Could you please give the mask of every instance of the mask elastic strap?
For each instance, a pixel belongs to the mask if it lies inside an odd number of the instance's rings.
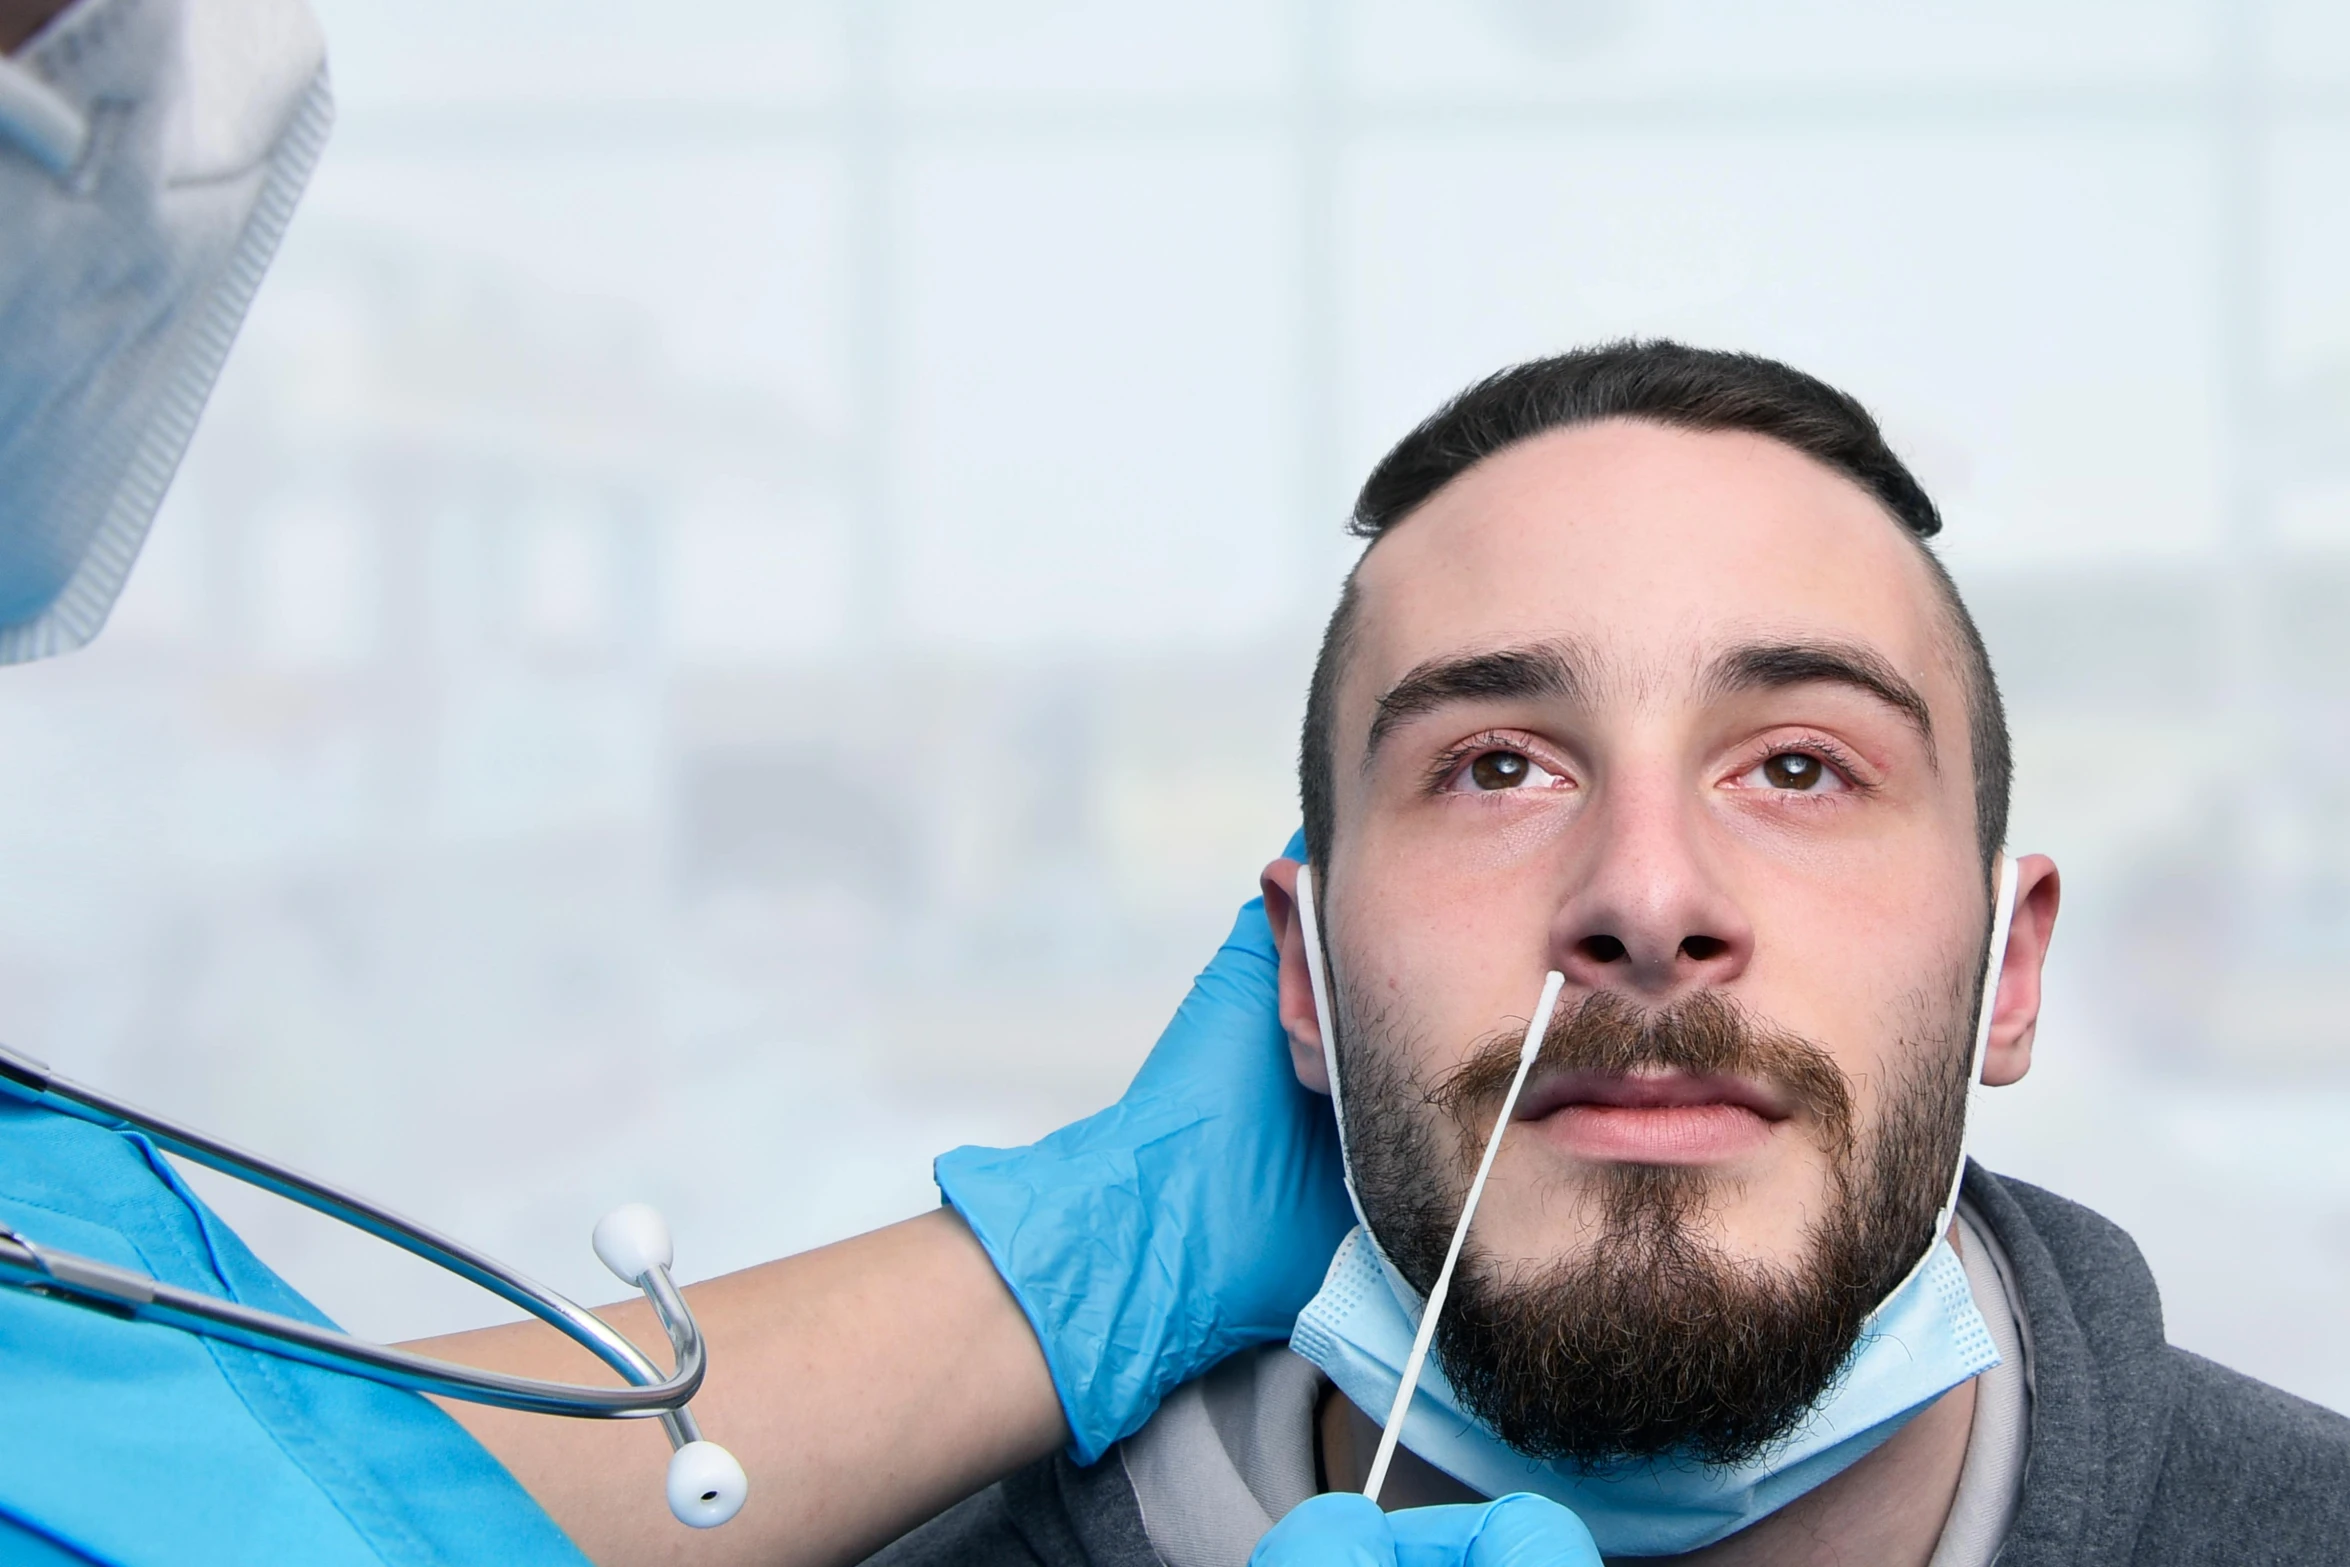
[[[1932,1258],[1955,1219],[1974,1130],[1975,1111],[1999,987],[2019,892],[2019,875],[2015,858],[2003,849],[2000,858],[2000,873],[1971,1049],[1961,1128],[1960,1148],[1947,1193],[1934,1222],[1925,1250],[1886,1297],[1888,1301],[1909,1285]]]
[[[1565,981],[1563,973],[1550,971],[1528,1025],[1515,1071],[1466,1196],[1443,1264],[1421,1309],[1412,1345],[1362,1493],[1375,1502],[1380,1494],[1449,1292],[1449,1288],[1505,1129],[1555,1014]],[[1337,1123],[1346,1188],[1365,1239],[1401,1299],[1417,1299],[1417,1293],[1385,1254],[1363,1211],[1347,1149],[1336,1032],[1325,955],[1318,924],[1311,867],[1301,863],[1296,880],[1296,899],[1333,1110]]]
[[[2003,850],[1969,1063],[1959,1152],[1946,1195],[1931,1231],[1928,1244],[1886,1299],[1899,1295],[1927,1265],[1955,1219],[1974,1125],[1974,1111],[2019,891],[2019,875],[2014,857]],[[1297,902],[1310,982],[1338,1134],[1345,1185],[1365,1239],[1400,1297],[1417,1301],[1418,1296],[1384,1252],[1363,1213],[1347,1144],[1333,1010],[1317,915],[1311,866],[1301,864],[1296,881]],[[1547,986],[1533,1038],[1538,1040],[1557,997]],[[1400,1404],[1383,1436],[1383,1450],[1391,1448],[1402,1410]],[[1422,1310],[1422,1328],[1431,1328],[1435,1312]],[[1464,1209],[1463,1228],[1474,1203]]]
[[[1312,865],[1300,864],[1296,879],[1296,898],[1312,994],[1332,1108],[1337,1127],[1345,1187],[1363,1233],[1391,1275],[1394,1271],[1373,1235],[1357,1193],[1348,1144],[1337,1049],[1337,1036],[1317,912]]]

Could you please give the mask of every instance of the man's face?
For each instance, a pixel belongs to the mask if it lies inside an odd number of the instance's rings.
[[[1360,568],[1358,631],[1339,688],[1332,760],[1336,831],[1320,897],[1350,1102],[1356,1157],[1380,1231],[1447,1230],[1499,1101],[1494,1062],[1512,1056],[1548,969],[1566,974],[1560,1043],[1531,1076],[1477,1216],[1464,1300],[1489,1304],[1519,1285],[1645,1266],[1649,1277],[1623,1298],[1669,1314],[1684,1284],[1718,1313],[1752,1286],[1757,1309],[1825,1310],[1799,1290],[1860,1227],[1906,1217],[1914,1257],[1924,1220],[1876,1186],[1946,1182],[1986,919],[1961,680],[1950,628],[1918,552],[1873,498],[1842,476],[1771,440],[1618,421],[1545,435],[1479,463],[1376,545]],[[1287,1006],[1301,1077],[1321,1088],[1319,1059]]]

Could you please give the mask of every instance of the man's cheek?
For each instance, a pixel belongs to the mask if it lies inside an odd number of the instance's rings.
[[[1447,922],[1419,908],[1398,911],[1376,925],[1375,939],[1360,946],[1358,981],[1368,997],[1408,1024],[1414,1048],[1456,1058],[1510,1017],[1523,1018],[1537,997],[1547,965],[1541,946],[1542,920],[1517,921],[1512,929],[1484,919]]]

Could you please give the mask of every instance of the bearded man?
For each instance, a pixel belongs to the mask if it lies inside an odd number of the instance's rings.
[[[1534,1490],[1575,1509],[1608,1557],[1735,1563],[2011,1564],[2350,1561],[2350,1422],[2167,1345],[2154,1283],[2126,1235],[2064,1199],[1968,1166],[1953,1210],[1971,1087],[2016,1082],[2028,1070],[2060,880],[2046,857],[2005,855],[2010,746],[1989,657],[1929,540],[1936,508],[1853,399],[1779,363],[1649,341],[1524,364],[1473,386],[1405,438],[1370,475],[1353,520],[1369,544],[1339,598],[1310,686],[1300,762],[1307,862],[1276,860],[1262,878],[1294,1071],[1337,1102],[1362,1226],[1343,1246],[1289,1346],[1241,1354],[1181,1390],[1108,1460],[1039,1464],[931,1521],[879,1561],[1228,1567],[1307,1497],[1362,1487],[1419,1310],[1439,1271],[1547,972],[1565,990],[1501,1141],[1381,1503],[1396,1507]],[[2013,888],[2004,944],[1990,951],[2001,888]]]

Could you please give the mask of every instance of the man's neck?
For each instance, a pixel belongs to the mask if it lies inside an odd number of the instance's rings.
[[[1959,1485],[1973,1422],[1977,1383],[1971,1379],[1940,1397],[1876,1450],[1832,1479],[1726,1540],[1683,1557],[1646,1559],[1695,1567],[1815,1567],[1819,1564],[1867,1562],[1873,1567],[1926,1567],[1942,1535]],[[1378,1424],[1333,1388],[1326,1393],[1315,1422],[1321,1484],[1326,1491],[1361,1490],[1381,1432]],[[1389,1508],[1482,1500],[1475,1492],[1399,1447],[1380,1501]]]
[[[1796,1567],[1800,1564],[1867,1562],[1876,1567],[1925,1567],[1941,1540],[1960,1481],[1973,1424],[1977,1382],[1971,1378],[1937,1399],[1876,1450],[1830,1480],[1725,1541],[1670,1561],[1690,1567]]]

